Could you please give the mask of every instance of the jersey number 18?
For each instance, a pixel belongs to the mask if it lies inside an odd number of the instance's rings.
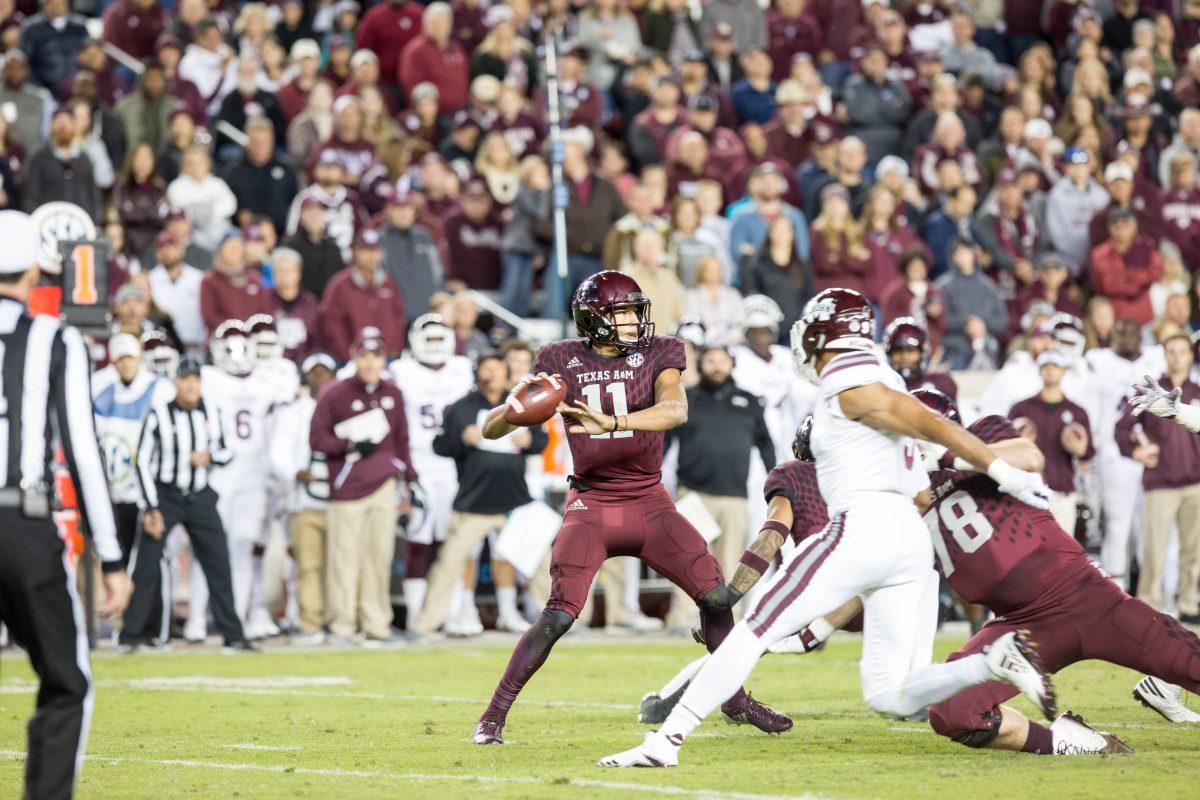
[[[966,491],[958,490],[926,512],[925,519],[931,534],[934,548],[942,567],[942,574],[948,578],[955,569],[940,529],[942,525],[948,530],[965,555],[975,552],[992,537],[995,529],[979,509],[975,501]]]

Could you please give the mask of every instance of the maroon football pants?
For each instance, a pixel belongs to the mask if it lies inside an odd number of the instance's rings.
[[[563,524],[553,544],[551,568],[552,590],[546,608],[562,610],[577,618],[589,594],[594,577],[605,560],[619,556],[635,556],[698,601],[722,582],[721,568],[701,535],[677,510],[665,488],[659,486],[634,499],[623,499],[593,491],[572,490],[569,494]]]
[[[1107,661],[1177,684],[1192,692],[1200,692],[1200,640],[1177,621],[1129,595],[1095,569],[1083,571],[1078,588],[1058,607],[998,618],[990,622],[961,649],[949,657],[949,662],[984,650],[986,646],[1011,630],[1027,629],[1046,668],[1054,673],[1078,661],[1093,659]],[[967,690],[929,708],[931,725],[938,733],[964,743],[973,742],[972,734],[997,728],[998,705],[1018,694],[1014,686],[993,680]]]

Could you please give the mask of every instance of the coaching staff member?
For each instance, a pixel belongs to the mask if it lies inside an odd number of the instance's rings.
[[[103,567],[104,598],[99,612],[106,618],[122,611],[129,597],[129,582],[122,568],[109,492],[93,419],[87,350],[79,331],[47,316],[31,317],[23,308],[39,277],[36,228],[27,214],[0,210],[0,232],[5,240],[0,252],[0,343],[2,358],[0,414],[3,418],[0,466],[0,622],[6,625],[16,643],[25,649],[40,681],[35,714],[29,722],[24,795],[27,799],[69,798],[82,763],[93,704],[87,637],[73,564],[51,518],[50,434],[57,430],[80,501],[80,508]]]
[[[350,348],[355,375],[325,386],[318,398],[309,430],[311,451],[325,455],[331,480],[327,540],[329,625],[333,643],[345,645],[360,627],[368,642],[383,643],[397,640],[391,631],[390,576],[395,547],[395,532],[398,516],[398,477],[408,481],[410,503],[419,504],[422,495],[411,459],[403,396],[394,383],[381,379],[389,349],[379,328],[363,327]],[[335,430],[341,422],[380,410],[387,423],[387,432],[379,442],[342,439]]]
[[[176,397],[169,402],[155,406],[147,417],[139,439],[137,461],[139,481],[145,512],[131,561],[134,591],[118,642],[127,652],[150,642],[152,622],[160,605],[163,617],[170,615],[169,603],[163,596],[162,563],[165,537],[176,524],[183,524],[206,579],[216,626],[223,636],[226,649],[252,651],[257,649],[247,641],[234,606],[227,535],[217,510],[218,493],[210,487],[212,469],[228,463],[233,455],[226,446],[219,413],[207,406],[201,396],[201,360],[189,355],[180,361],[175,380]]]
[[[677,479],[684,494],[695,493],[720,527],[721,535],[711,545],[725,575],[733,575],[745,546],[749,524],[746,487],[752,451],[757,450],[768,473],[775,465],[775,451],[759,400],[755,395],[736,386],[732,377],[734,359],[724,347],[708,347],[698,357],[699,383],[686,391],[690,416],[685,424],[668,432],[668,439],[679,441]],[[690,628],[693,609],[686,596],[676,590],[668,628]]]

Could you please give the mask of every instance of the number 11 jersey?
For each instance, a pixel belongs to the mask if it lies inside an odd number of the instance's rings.
[[[624,415],[647,409],[655,404],[654,382],[665,369],[685,369],[683,341],[673,337],[654,336],[649,346],[611,357],[597,354],[586,339],[571,339],[547,344],[538,351],[532,371],[561,375],[568,387],[565,403],[582,402],[609,415]],[[636,495],[660,484],[665,432],[623,431],[595,435],[567,433],[573,464],[573,476],[589,488],[609,493]],[[569,429],[574,420],[568,418],[563,420]]]
[[[985,605],[998,614],[1032,611],[1040,598],[1051,598],[1057,595],[1050,589],[1065,579],[1074,578],[1077,568],[1092,569],[1090,561],[1076,541],[1059,527],[1049,511],[1037,509],[1001,491],[992,479],[980,473],[940,468],[930,475],[933,501],[925,516],[933,538],[937,566],[957,593],[970,602]],[[979,419],[967,429],[989,444],[1019,437],[1010,420],[994,415]]]

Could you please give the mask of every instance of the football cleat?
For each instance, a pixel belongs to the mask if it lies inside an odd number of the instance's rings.
[[[1200,715],[1185,706],[1182,701],[1182,687],[1168,683],[1152,676],[1146,676],[1135,685],[1132,692],[1132,697],[1146,707],[1155,711],[1169,721],[1175,723],[1200,723]]]
[[[1026,630],[1008,632],[992,643],[985,653],[988,666],[995,679],[1011,684],[1020,690],[1022,694],[1041,710],[1048,721],[1056,718],[1056,698],[1050,673],[1045,669],[1036,651],[1036,646],[1029,640]]]
[[[249,639],[256,640],[271,638],[280,634],[280,630],[265,607],[260,606],[251,610],[246,623],[246,634]]]
[[[1067,710],[1050,725],[1055,755],[1124,754],[1129,754],[1134,751],[1114,735],[1104,732],[1097,731],[1086,724],[1081,717]]]
[[[639,707],[638,722],[644,724],[660,724],[665,721],[667,717],[677,704],[691,681],[686,681],[668,697],[663,698],[656,692],[649,693],[642,698]]]
[[[629,750],[600,759],[596,765],[604,767],[632,767],[661,768],[678,766],[678,755],[682,739],[677,743],[673,742],[666,736],[655,731],[646,734],[643,744]]]
[[[476,724],[472,736],[472,742],[477,745],[504,745],[503,735],[504,721],[491,717],[484,717]]]
[[[727,701],[720,709],[728,721],[734,724],[746,724],[751,725],[768,734],[780,734],[792,728],[793,723],[790,718],[753,699],[748,691]]]

